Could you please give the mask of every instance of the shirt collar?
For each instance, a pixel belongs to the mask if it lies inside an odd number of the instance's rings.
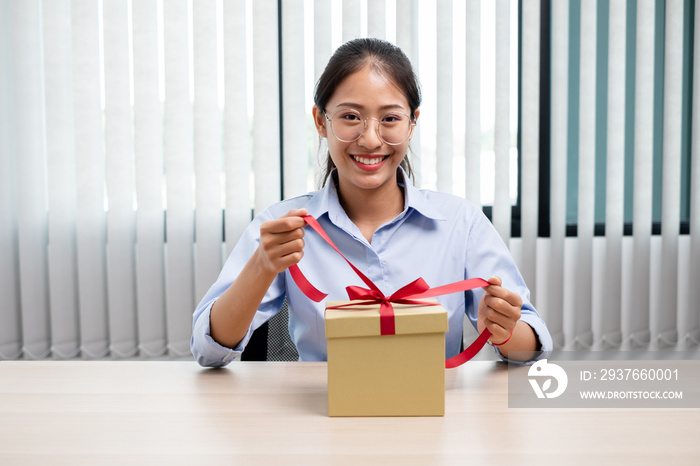
[[[428,199],[423,191],[417,188],[410,182],[409,178],[403,168],[399,166],[399,185],[404,189],[405,195],[405,203],[404,210],[400,217],[408,214],[414,211],[427,218],[435,220],[446,220],[444,213]],[[340,204],[334,179],[335,168],[329,176],[325,186],[312,197],[305,207],[310,215],[316,218],[328,214],[331,220],[335,222],[340,216],[346,216]]]
[[[425,192],[417,188],[413,185],[402,167],[399,167],[404,180],[409,180],[405,184],[405,194],[406,196],[404,212],[407,213],[414,210],[425,217],[434,220],[446,220],[447,218],[443,212],[432,202],[427,198]]]

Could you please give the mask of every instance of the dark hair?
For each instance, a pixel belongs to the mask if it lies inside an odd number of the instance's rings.
[[[420,84],[409,59],[400,48],[384,40],[373,38],[360,38],[346,42],[335,51],[325,68],[316,85],[314,97],[314,103],[319,110],[325,112],[327,104],[338,86],[345,78],[359,70],[367,64],[379,71],[393,81],[405,95],[410,108],[410,117],[415,120],[415,111],[419,108],[421,101]],[[324,185],[330,173],[335,166],[329,154],[327,154],[327,162],[322,180]],[[410,162],[405,156],[401,164],[411,179],[414,177]]]

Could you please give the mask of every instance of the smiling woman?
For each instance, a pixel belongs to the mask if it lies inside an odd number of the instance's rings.
[[[402,211],[404,204],[403,191],[397,187],[397,166],[411,167],[406,156],[413,126],[419,115],[420,93],[410,62],[399,48],[386,42],[368,39],[358,39],[345,44],[336,51],[318,82],[313,113],[318,134],[328,140],[328,169],[337,168],[337,187],[340,202],[351,220],[355,223],[370,243],[374,231]],[[374,198],[383,199],[381,204],[373,203]],[[391,141],[387,141],[381,134],[387,135]],[[374,211],[370,210],[373,205],[379,207]]]
[[[388,43],[370,40],[356,40],[342,45],[330,59],[316,86],[313,115],[317,130],[321,137],[328,138],[328,127],[335,138],[329,139],[329,154],[325,165],[324,182],[335,165],[330,148],[333,141],[375,145],[372,138],[381,139],[391,121],[404,116],[404,122],[394,124],[400,133],[400,140],[382,141],[391,146],[401,146],[394,149],[401,155],[399,163],[412,176],[411,162],[404,157],[419,113],[418,108],[421,102],[421,93],[416,76],[409,60],[399,48]],[[341,138],[337,133],[338,124],[332,122],[340,117],[345,121],[357,121],[357,133],[343,133]],[[362,78],[350,80],[346,78],[362,70]],[[367,125],[373,126],[372,134],[368,134]],[[376,128],[371,123],[372,119],[376,120]],[[362,153],[369,159],[377,157],[367,157],[368,153]],[[341,112],[348,109],[350,114]],[[323,116],[328,122],[327,129]]]
[[[397,144],[389,145],[380,136],[380,121],[384,120],[382,113],[384,108],[391,107],[406,111],[408,110],[407,100],[397,86],[369,65],[365,66],[342,81],[327,106],[331,112],[343,114],[343,107],[352,106],[363,109],[370,117],[370,126],[359,133],[354,140],[346,142],[337,137],[334,132],[327,130],[336,126],[321,115],[321,111],[317,105],[313,110],[318,133],[328,139],[329,157],[330,162],[337,170],[338,195],[341,203],[351,219],[360,229],[369,242],[375,229],[403,210],[403,192],[397,187],[397,168],[405,159],[410,137],[403,137],[404,141]],[[380,197],[384,201],[379,210],[374,212],[368,210],[375,204],[371,201],[373,197]],[[406,121],[406,134],[410,128]]]
[[[529,292],[504,242],[479,208],[461,197],[415,188],[403,167],[407,162],[406,155],[415,122],[420,114],[420,86],[407,57],[398,47],[380,39],[355,39],[339,47],[318,81],[313,117],[318,134],[327,140],[329,173],[322,190],[275,204],[255,218],[231,254],[221,274],[194,312],[193,353],[201,365],[220,366],[228,363],[245,348],[253,331],[277,313],[283,300],[288,302],[291,335],[302,360],[326,360],[327,352],[324,328],[324,302],[313,302],[294,284],[290,270],[303,259],[310,280],[328,292],[328,300],[346,299],[345,287],[357,281],[357,277],[343,273],[346,268],[333,263],[319,234],[305,234],[306,216],[314,217],[341,251],[373,282],[390,290],[398,290],[411,280],[418,269],[428,283],[440,285],[466,278],[491,277],[485,288],[439,297],[450,322],[445,351],[449,359],[459,352],[465,314],[479,333],[488,328],[497,355],[506,359],[511,351],[530,352],[540,349],[546,354],[552,346],[548,330],[529,300]]]

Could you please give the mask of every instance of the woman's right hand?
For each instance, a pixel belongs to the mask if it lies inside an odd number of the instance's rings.
[[[268,289],[278,273],[282,272],[290,266],[299,262],[303,256],[304,241],[303,241],[305,221],[302,217],[308,213],[305,209],[292,210],[279,219],[265,222],[260,226],[260,242],[258,248],[236,279],[212,306],[210,316],[210,330],[212,338],[224,347],[235,348],[241,342],[249,328],[254,316]]]
[[[266,271],[276,274],[284,271],[292,265],[296,264],[302,259],[304,243],[303,239],[306,222],[302,217],[308,214],[306,209],[294,209],[278,219],[264,222],[260,228],[260,242],[257,252],[259,263]]]

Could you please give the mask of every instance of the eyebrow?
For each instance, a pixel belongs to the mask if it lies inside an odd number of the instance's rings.
[[[363,105],[351,102],[343,102],[338,104],[337,103],[337,107],[347,107],[356,108],[362,110],[366,109]],[[379,107],[380,110],[384,110],[397,109],[405,110],[404,106],[397,104],[390,104]]]

